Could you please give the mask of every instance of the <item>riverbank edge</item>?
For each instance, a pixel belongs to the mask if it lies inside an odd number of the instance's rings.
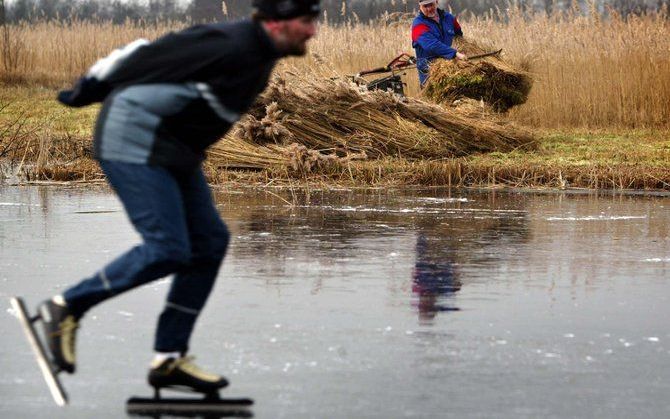
[[[546,165],[493,164],[489,161],[473,162],[463,158],[444,161],[407,161],[399,159],[386,159],[382,161],[353,162],[343,167],[331,168],[325,173],[296,173],[284,168],[275,168],[260,170],[232,170],[205,162],[204,169],[208,180],[213,187],[232,187],[243,186],[259,188],[271,187],[302,190],[404,188],[437,188],[479,190],[500,190],[537,193],[553,192],[670,195],[670,167],[658,167],[644,168],[637,165],[613,166],[594,165]],[[42,167],[13,161],[0,162],[2,177],[0,184],[9,185],[35,185],[82,186],[105,183],[104,176],[93,159],[81,158],[74,162],[53,162]]]

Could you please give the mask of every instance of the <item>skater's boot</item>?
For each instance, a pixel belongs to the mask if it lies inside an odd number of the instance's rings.
[[[54,364],[60,369],[69,373],[74,373],[76,362],[76,354],[75,350],[76,338],[76,334],[78,327],[78,320],[68,309],[62,297],[58,296],[41,304],[39,308],[39,313],[44,327],[45,337],[52,356]]]
[[[156,389],[167,387],[176,388],[182,388],[200,393],[209,394],[216,394],[218,390],[228,385],[228,381],[222,376],[209,373],[203,371],[193,363],[193,357],[188,356],[177,358],[169,358],[163,361],[152,363],[148,376],[148,381],[150,385]]]

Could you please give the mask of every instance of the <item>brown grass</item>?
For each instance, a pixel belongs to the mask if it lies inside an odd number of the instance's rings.
[[[523,63],[523,68],[516,68],[508,63],[498,55],[479,58],[474,58],[468,61],[437,59],[430,65],[430,75],[422,91],[422,96],[433,102],[451,105],[456,101],[466,98],[479,100],[499,112],[505,112],[514,106],[518,106],[526,102],[532,86],[532,76],[527,70],[529,63]],[[454,44],[455,48],[470,57],[497,51],[490,47],[484,47],[474,42],[457,38]]]
[[[243,179],[264,182],[329,182],[358,185],[407,184],[462,186],[487,185],[670,189],[670,139],[670,57],[667,40],[670,33],[670,22],[666,12],[624,19],[616,16],[605,19],[566,14],[523,16],[513,9],[507,20],[461,17],[467,38],[495,48],[503,48],[504,59],[518,68],[529,65],[535,82],[526,103],[508,112],[512,120],[536,128],[574,130],[565,135],[541,134],[539,150],[466,154],[496,149],[489,146],[480,150],[460,147],[449,132],[434,127],[459,118],[475,118],[492,130],[506,130],[487,107],[472,101],[462,102],[455,114],[427,121],[426,116],[443,115],[426,109],[417,111],[407,104],[370,103],[345,94],[317,113],[284,103],[270,89],[237,133],[212,151],[212,161],[207,166],[210,179],[217,181]],[[89,158],[91,127],[96,107],[75,111],[55,106],[52,88],[66,86],[94,61],[120,45],[140,37],[152,39],[169,30],[180,29],[180,23],[148,27],[84,23],[65,25],[53,23],[7,26],[7,36],[1,37],[0,102],[12,105],[0,109],[0,157],[11,159],[22,177],[29,179],[73,180],[98,179],[101,173]],[[318,68],[326,79],[384,65],[401,51],[411,51],[407,20],[388,24],[324,26],[306,58],[289,60],[278,67],[277,74],[286,77],[293,73],[312,73]],[[413,69],[404,77],[411,97],[418,97],[418,82]],[[319,92],[304,86],[288,95],[287,99]],[[601,134],[583,135],[593,129],[624,133],[614,136]],[[406,141],[413,136],[396,137],[403,132],[421,136],[423,141]],[[479,132],[457,133],[461,138],[477,138]],[[636,134],[640,128],[651,128],[649,136]],[[348,127],[334,122],[348,120],[354,125]],[[220,167],[236,167],[241,170],[220,171]]]
[[[178,29],[180,24],[139,26],[134,24],[116,25],[109,23],[75,22],[70,23],[50,21],[37,23],[23,23],[6,26],[7,37],[0,38],[0,48],[3,52],[3,61],[0,67],[0,81],[7,83],[33,83],[49,87],[64,87],[86,71],[98,58],[106,55],[116,48],[138,38],[146,38],[153,39],[168,31]]]
[[[246,167],[256,163],[260,169],[280,162],[279,154],[292,161],[290,165],[306,172],[323,167],[343,159],[347,162],[351,160],[379,159],[387,156],[411,159],[441,159],[493,151],[506,152],[521,148],[529,150],[535,146],[534,139],[529,132],[493,115],[484,118],[473,116],[471,110],[447,109],[412,98],[401,98],[391,93],[379,91],[363,91],[354,84],[345,80],[328,80],[316,75],[292,75],[287,72],[285,77],[277,77],[260,98],[255,106],[224,141],[215,146],[213,158],[221,157],[221,166]],[[253,155],[251,145],[257,145],[258,156]]]
[[[410,161],[402,159],[387,159],[361,162],[353,161],[338,168],[333,167],[329,170],[305,174],[299,177],[292,175],[284,168],[274,168],[258,171],[223,171],[210,168],[207,175],[212,183],[249,182],[279,185],[295,185],[297,179],[300,185],[383,186],[418,186],[508,188],[540,188],[569,189],[580,188],[610,190],[653,190],[670,191],[670,168],[660,168],[641,171],[636,166],[611,166],[598,164],[587,166],[572,166],[565,164],[530,164],[524,160],[502,164],[460,158],[441,161]]]
[[[518,10],[511,9],[508,19],[461,17],[467,38],[503,50],[503,57],[515,66],[530,62],[535,81],[527,104],[514,110],[511,116],[518,121],[536,127],[669,127],[670,116],[670,57],[667,40],[670,36],[670,20],[665,12],[642,16],[600,18],[595,12],[588,17],[570,14],[524,16]],[[64,86],[100,57],[117,47],[139,37],[152,39],[169,30],[180,29],[181,23],[144,27],[129,24],[121,26],[78,22],[68,25],[50,22],[9,26],[9,38],[0,38],[3,61],[0,67],[0,80],[9,83],[37,83],[50,86]],[[323,25],[319,35],[311,46],[312,53],[307,59],[293,60],[291,64],[309,70],[317,62],[328,63],[338,74],[351,73],[385,64],[401,51],[411,51],[408,24],[384,24],[378,22],[370,25],[356,24],[341,26]],[[413,70],[408,70],[406,79],[411,95],[418,95],[417,77]]]
[[[322,153],[299,144],[282,145],[270,143],[264,146],[250,143],[239,137],[230,136],[213,149],[205,167],[209,180],[214,183],[229,182],[252,182],[265,184],[366,186],[409,185],[497,187],[502,186],[528,187],[626,189],[651,189],[670,190],[670,131],[627,131],[616,135],[605,132],[539,133],[539,148],[534,151],[523,151],[479,153],[470,156],[429,160],[387,156],[376,159],[362,159],[354,155],[328,159]],[[19,107],[12,118],[6,118],[7,112],[0,113],[0,131],[18,133],[0,137],[0,149],[9,150],[7,156],[12,162],[9,171],[25,181],[95,181],[103,178],[97,165],[90,157],[90,137],[67,133],[63,118],[87,119],[90,124],[92,116],[81,111],[59,115],[57,120],[44,115],[39,119],[52,122],[38,126],[32,125]],[[31,101],[37,102],[45,93],[38,90],[30,90]]]

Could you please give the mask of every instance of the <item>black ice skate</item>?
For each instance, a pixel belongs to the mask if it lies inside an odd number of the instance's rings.
[[[226,379],[218,375],[205,372],[193,363],[193,357],[187,356],[179,358],[169,358],[158,365],[153,365],[148,374],[148,381],[150,385],[156,389],[167,388],[179,389],[206,394],[210,394],[217,393],[219,389],[226,387],[229,383]]]
[[[76,318],[68,309],[64,302],[60,305],[52,300],[48,300],[41,304],[38,310],[44,329],[44,336],[52,356],[53,363],[61,370],[71,374],[75,372],[76,358],[75,346],[76,342],[76,334],[78,327],[78,322]]]
[[[157,365],[153,365],[148,374],[148,382],[154,389],[154,398],[133,397],[127,401],[127,413],[133,415],[178,414],[207,414],[213,417],[234,416],[248,417],[252,416],[249,408],[253,405],[253,401],[247,398],[233,399],[219,397],[219,390],[227,386],[228,382],[224,377],[206,372],[194,364],[192,357],[183,357],[179,358],[170,358]],[[180,390],[204,394],[202,398],[163,398],[160,393],[160,389]]]

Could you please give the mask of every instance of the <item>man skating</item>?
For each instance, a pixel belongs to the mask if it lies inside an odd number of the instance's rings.
[[[165,306],[158,320],[154,346],[156,352],[147,378],[152,387],[186,387],[199,392],[211,393],[227,385],[226,378],[199,369],[186,354],[195,322],[211,291],[229,242],[229,234],[215,207],[201,168],[206,148],[222,137],[250,106],[266,86],[276,60],[288,55],[304,55],[307,42],[316,32],[319,0],[253,0],[253,18],[236,22],[195,26],[177,33],[171,33],[153,42],[137,41],[96,63],[71,91],[62,92],[58,99],[70,106],[81,106],[104,100],[95,128],[94,154],[113,189],[118,195],[133,225],[142,237],[142,242],[88,278],[42,304],[39,309],[54,362],[62,370],[73,373],[76,367],[76,332],[83,314],[99,303],[145,283],[174,274]]]

